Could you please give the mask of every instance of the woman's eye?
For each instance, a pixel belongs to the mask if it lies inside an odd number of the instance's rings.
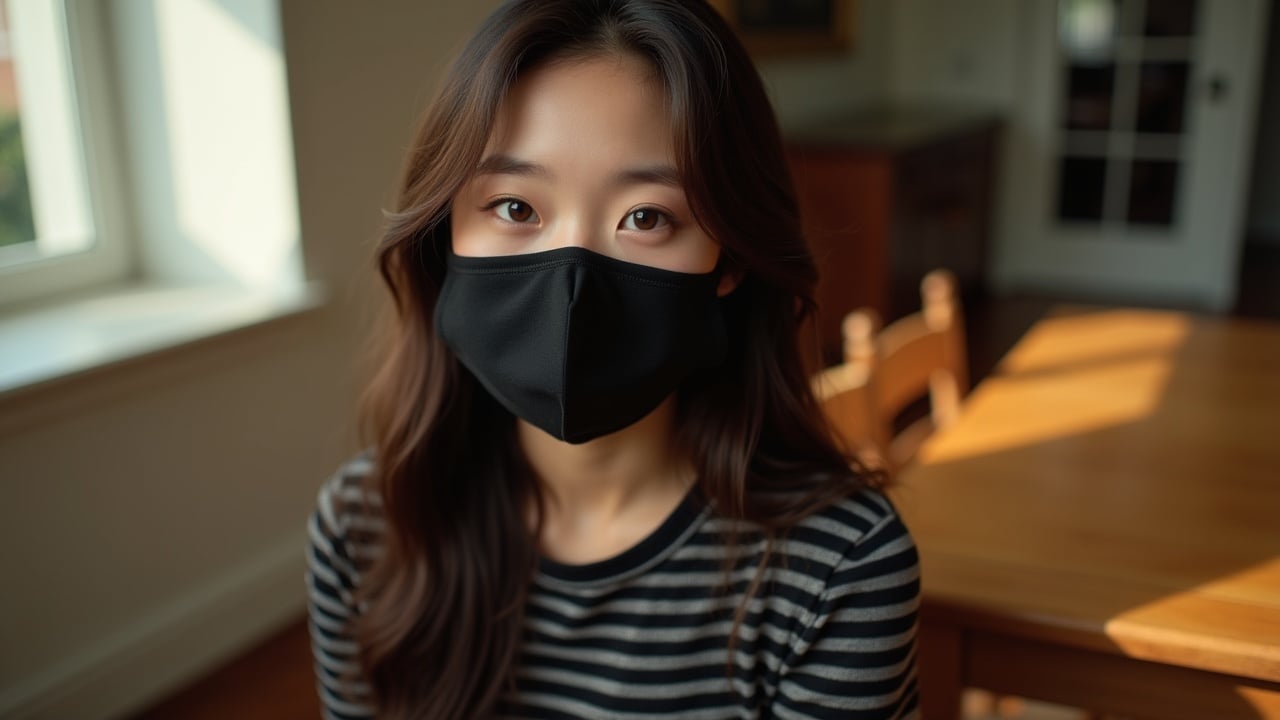
[[[622,229],[643,231],[652,230],[669,224],[669,219],[664,213],[652,208],[640,208],[627,214],[622,223]]]
[[[516,223],[528,223],[536,220],[537,216],[532,207],[528,203],[513,199],[503,199],[491,206],[503,220]]]

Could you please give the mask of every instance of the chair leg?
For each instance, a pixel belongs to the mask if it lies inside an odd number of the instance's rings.
[[[1017,718],[1021,717],[1025,714],[1026,708],[1025,704],[1021,698],[1014,696],[998,696],[994,698],[996,709],[996,715],[1000,718]]]
[[[971,688],[964,691],[962,706],[963,718],[970,719],[982,718],[984,720],[995,716],[997,710],[996,697],[992,692]]]

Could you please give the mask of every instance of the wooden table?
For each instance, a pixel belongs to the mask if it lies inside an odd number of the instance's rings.
[[[1255,321],[1207,319],[1167,311],[1059,309],[1035,325],[989,378],[971,393],[959,422],[927,442],[917,464],[904,471],[892,495],[920,546],[924,590],[919,654],[925,720],[957,717],[960,689],[967,686],[1141,718],[1280,718],[1280,325]]]

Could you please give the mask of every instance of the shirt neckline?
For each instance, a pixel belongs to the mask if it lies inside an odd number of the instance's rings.
[[[540,574],[550,579],[573,584],[598,584],[617,581],[645,570],[660,561],[687,539],[710,509],[696,483],[663,522],[647,536],[629,548],[609,558],[585,564],[569,564],[556,561],[539,554],[537,568]]]

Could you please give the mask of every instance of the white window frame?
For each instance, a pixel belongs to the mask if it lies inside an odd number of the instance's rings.
[[[11,4],[56,5],[64,17],[65,57],[75,57],[75,95],[79,102],[84,185],[91,188],[96,243],[84,250],[0,270],[0,403],[53,390],[65,380],[92,370],[101,378],[108,367],[141,367],[133,361],[176,347],[317,309],[328,300],[322,281],[307,276],[303,256],[284,51],[277,0],[121,0],[8,0]]]
[[[37,235],[36,243],[0,248],[0,310],[92,288],[124,283],[135,274],[134,252],[129,243],[129,221],[120,162],[116,107],[112,103],[114,80],[105,36],[111,26],[101,3],[88,0],[7,0],[15,70],[21,95],[19,111],[23,122],[23,139]],[[35,86],[57,87],[57,92],[22,92]]]

